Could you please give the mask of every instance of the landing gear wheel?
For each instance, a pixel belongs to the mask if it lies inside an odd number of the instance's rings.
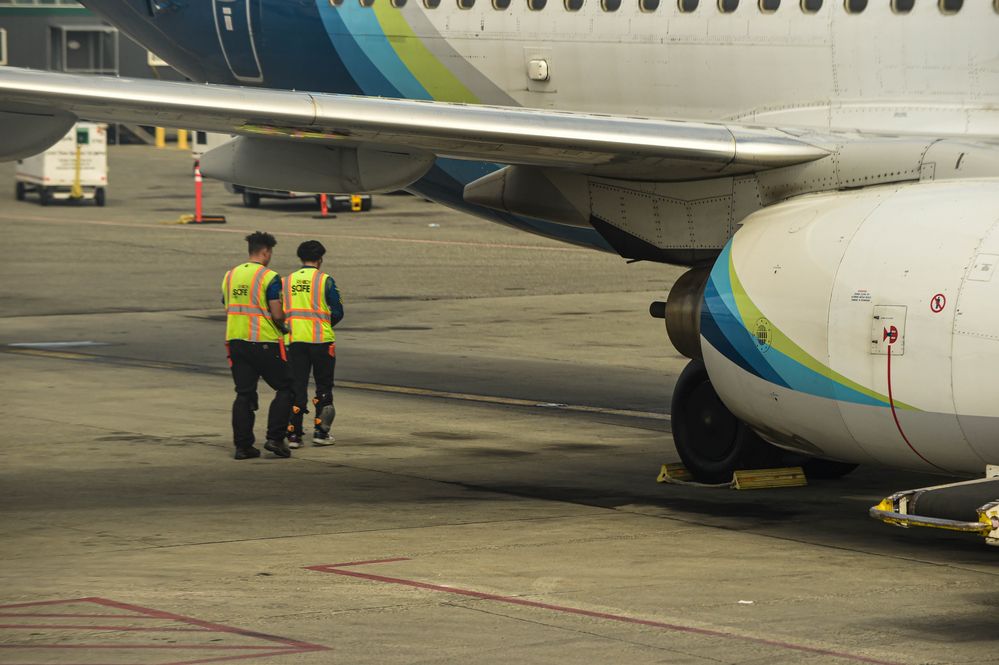
[[[106,203],[106,190],[101,187],[95,189],[94,199],[96,206],[100,207],[104,207]]]
[[[260,203],[260,195],[255,193],[244,191],[242,194],[243,205],[248,208],[255,208],[259,207]]]
[[[671,405],[672,432],[677,451],[685,467],[698,482],[715,484],[730,481],[735,470],[781,467],[785,452],[765,442],[723,404],[712,385],[702,360],[692,360],[681,374],[674,390]]]
[[[15,197],[17,201],[25,201],[26,189],[25,184],[22,182],[17,182],[15,189]]]

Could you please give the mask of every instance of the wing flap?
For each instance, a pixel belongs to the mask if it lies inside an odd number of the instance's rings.
[[[64,111],[92,121],[127,122],[288,139],[421,150],[443,156],[511,164],[565,168],[596,175],[644,180],[677,180],[744,173],[803,163],[825,157],[829,152],[775,129],[658,119],[339,95],[203,84],[73,75],[0,67],[0,110],[12,105],[32,105],[48,111]]]

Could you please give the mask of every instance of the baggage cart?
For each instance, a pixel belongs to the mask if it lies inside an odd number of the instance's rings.
[[[108,180],[107,157],[107,124],[81,122],[76,124],[61,140],[44,152],[18,161],[15,172],[17,200],[24,200],[29,193],[37,194],[42,205],[47,205],[56,200],[93,200],[97,206],[105,206]]]

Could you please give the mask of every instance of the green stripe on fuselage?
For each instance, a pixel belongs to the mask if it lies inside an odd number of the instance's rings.
[[[729,274],[732,292],[743,326],[752,333],[760,319],[766,319],[770,322],[771,334],[770,346],[774,350],[815,373],[842,386],[853,390],[875,400],[888,404],[890,400],[888,396],[872,390],[836,372],[813,357],[781,331],[756,305],[749,296],[735,271],[734,260],[730,252],[729,267]],[[918,410],[911,406],[895,400],[895,408]],[[771,365],[780,374],[780,369]]]
[[[480,101],[427,47],[422,39],[416,35],[403,16],[403,12],[393,7],[387,2],[376,2],[372,8],[387,40],[404,65],[429,94],[431,99],[438,101],[469,103],[479,103]]]

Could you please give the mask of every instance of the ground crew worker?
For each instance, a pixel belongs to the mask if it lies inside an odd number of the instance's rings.
[[[333,395],[335,364],[335,335],[333,328],[344,316],[342,300],[333,277],[321,271],[326,248],[315,239],[301,243],[296,252],[303,264],[301,269],[287,276],[284,281],[284,306],[288,321],[289,359],[294,397],[288,440],[289,447],[297,448],[302,444],[304,415],[307,411],[308,386],[310,370],[315,379],[316,393],[313,402],[315,409],[313,445],[330,445],[335,442],[330,430],[335,414]]]
[[[254,413],[258,407],[257,384],[261,376],[276,393],[269,407],[265,448],[279,457],[286,458],[292,455],[284,440],[291,410],[293,396],[283,340],[284,315],[281,297],[282,282],[279,274],[268,268],[276,241],[271,234],[258,231],[247,236],[249,260],[228,271],[222,282],[223,301],[227,312],[226,342],[236,395],[232,408],[232,422],[236,460],[260,457],[261,452],[254,446]]]

